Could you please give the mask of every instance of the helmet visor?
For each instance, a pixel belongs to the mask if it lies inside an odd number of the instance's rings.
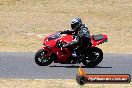
[[[74,23],[72,24],[71,25],[72,30],[73,29],[77,27],[78,23]]]

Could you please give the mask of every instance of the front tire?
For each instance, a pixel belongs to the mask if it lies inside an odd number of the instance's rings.
[[[89,49],[86,51],[85,57],[83,63],[86,67],[94,67],[98,65],[102,60],[103,58],[103,54],[102,50],[96,47]],[[97,54],[98,54],[98,55],[97,56]]]
[[[47,57],[44,56],[49,53],[48,52],[48,51],[41,49],[40,50],[39,49],[35,55],[35,60],[36,64],[38,64],[40,66],[46,66],[52,63],[53,62],[53,58],[51,56]]]

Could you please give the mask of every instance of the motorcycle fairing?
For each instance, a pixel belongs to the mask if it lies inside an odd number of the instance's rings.
[[[60,49],[62,48],[57,48],[55,47],[51,48],[43,47],[43,49],[48,51],[48,54],[46,55],[50,55],[49,56],[54,53],[55,54],[57,59],[56,58],[54,62],[57,63],[66,63],[67,61],[67,59],[70,55],[71,57],[72,52],[67,49],[68,48],[64,48]]]
[[[56,45],[57,41],[61,40],[63,42],[67,43],[71,42],[74,38],[73,39],[73,35],[66,35],[61,37],[61,36],[57,38],[53,37],[55,38],[52,37],[52,39],[47,39],[51,36],[53,36],[52,35],[48,36],[44,39],[43,45],[44,43],[45,47],[43,47],[43,49],[47,49],[49,52],[48,56],[49,55],[51,55],[51,52],[55,54],[56,54],[56,58],[58,58],[53,62],[58,63],[66,63],[69,56],[71,56],[72,52],[66,48],[60,48],[56,47]],[[95,40],[93,37],[92,35],[91,37],[92,47],[96,47],[95,46],[100,44],[106,41],[107,39],[107,35],[102,35],[104,34],[101,35],[103,38],[99,40]],[[48,47],[50,48],[47,48]]]

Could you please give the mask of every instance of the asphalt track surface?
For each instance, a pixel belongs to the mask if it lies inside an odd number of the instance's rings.
[[[70,79],[75,78],[77,73],[78,69],[79,66],[82,65],[82,69],[83,67],[86,71],[86,73],[91,74],[128,74],[132,75],[132,54],[104,54],[104,58],[103,60],[97,67],[93,68],[86,68],[81,64],[76,65],[72,65],[60,64],[53,63],[50,65],[45,67],[41,66],[38,66],[34,61],[34,57],[35,53],[33,52],[29,53],[25,52],[24,53],[18,52],[12,52],[14,53],[8,52],[1,52],[0,55],[0,78],[8,78],[15,79],[13,78],[22,79]]]

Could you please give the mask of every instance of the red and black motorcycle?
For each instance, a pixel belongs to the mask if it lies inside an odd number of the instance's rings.
[[[50,35],[45,38],[44,39],[43,43],[44,47],[37,51],[37,53],[35,55],[35,62],[40,66],[46,66],[50,64],[54,61],[54,63],[69,64],[83,63],[86,67],[93,67],[97,65],[101,62],[103,58],[103,54],[102,50],[94,46],[101,44],[105,42],[107,42],[107,35],[102,34],[96,35],[91,35],[91,40],[92,46],[84,50],[84,52],[79,53],[77,58],[76,59],[72,57],[72,53],[71,48],[75,48],[76,47],[75,45],[65,48],[60,47],[64,44],[71,42],[74,38],[74,35],[68,35],[68,34],[61,36],[63,35],[59,32],[57,32],[55,33]]]

